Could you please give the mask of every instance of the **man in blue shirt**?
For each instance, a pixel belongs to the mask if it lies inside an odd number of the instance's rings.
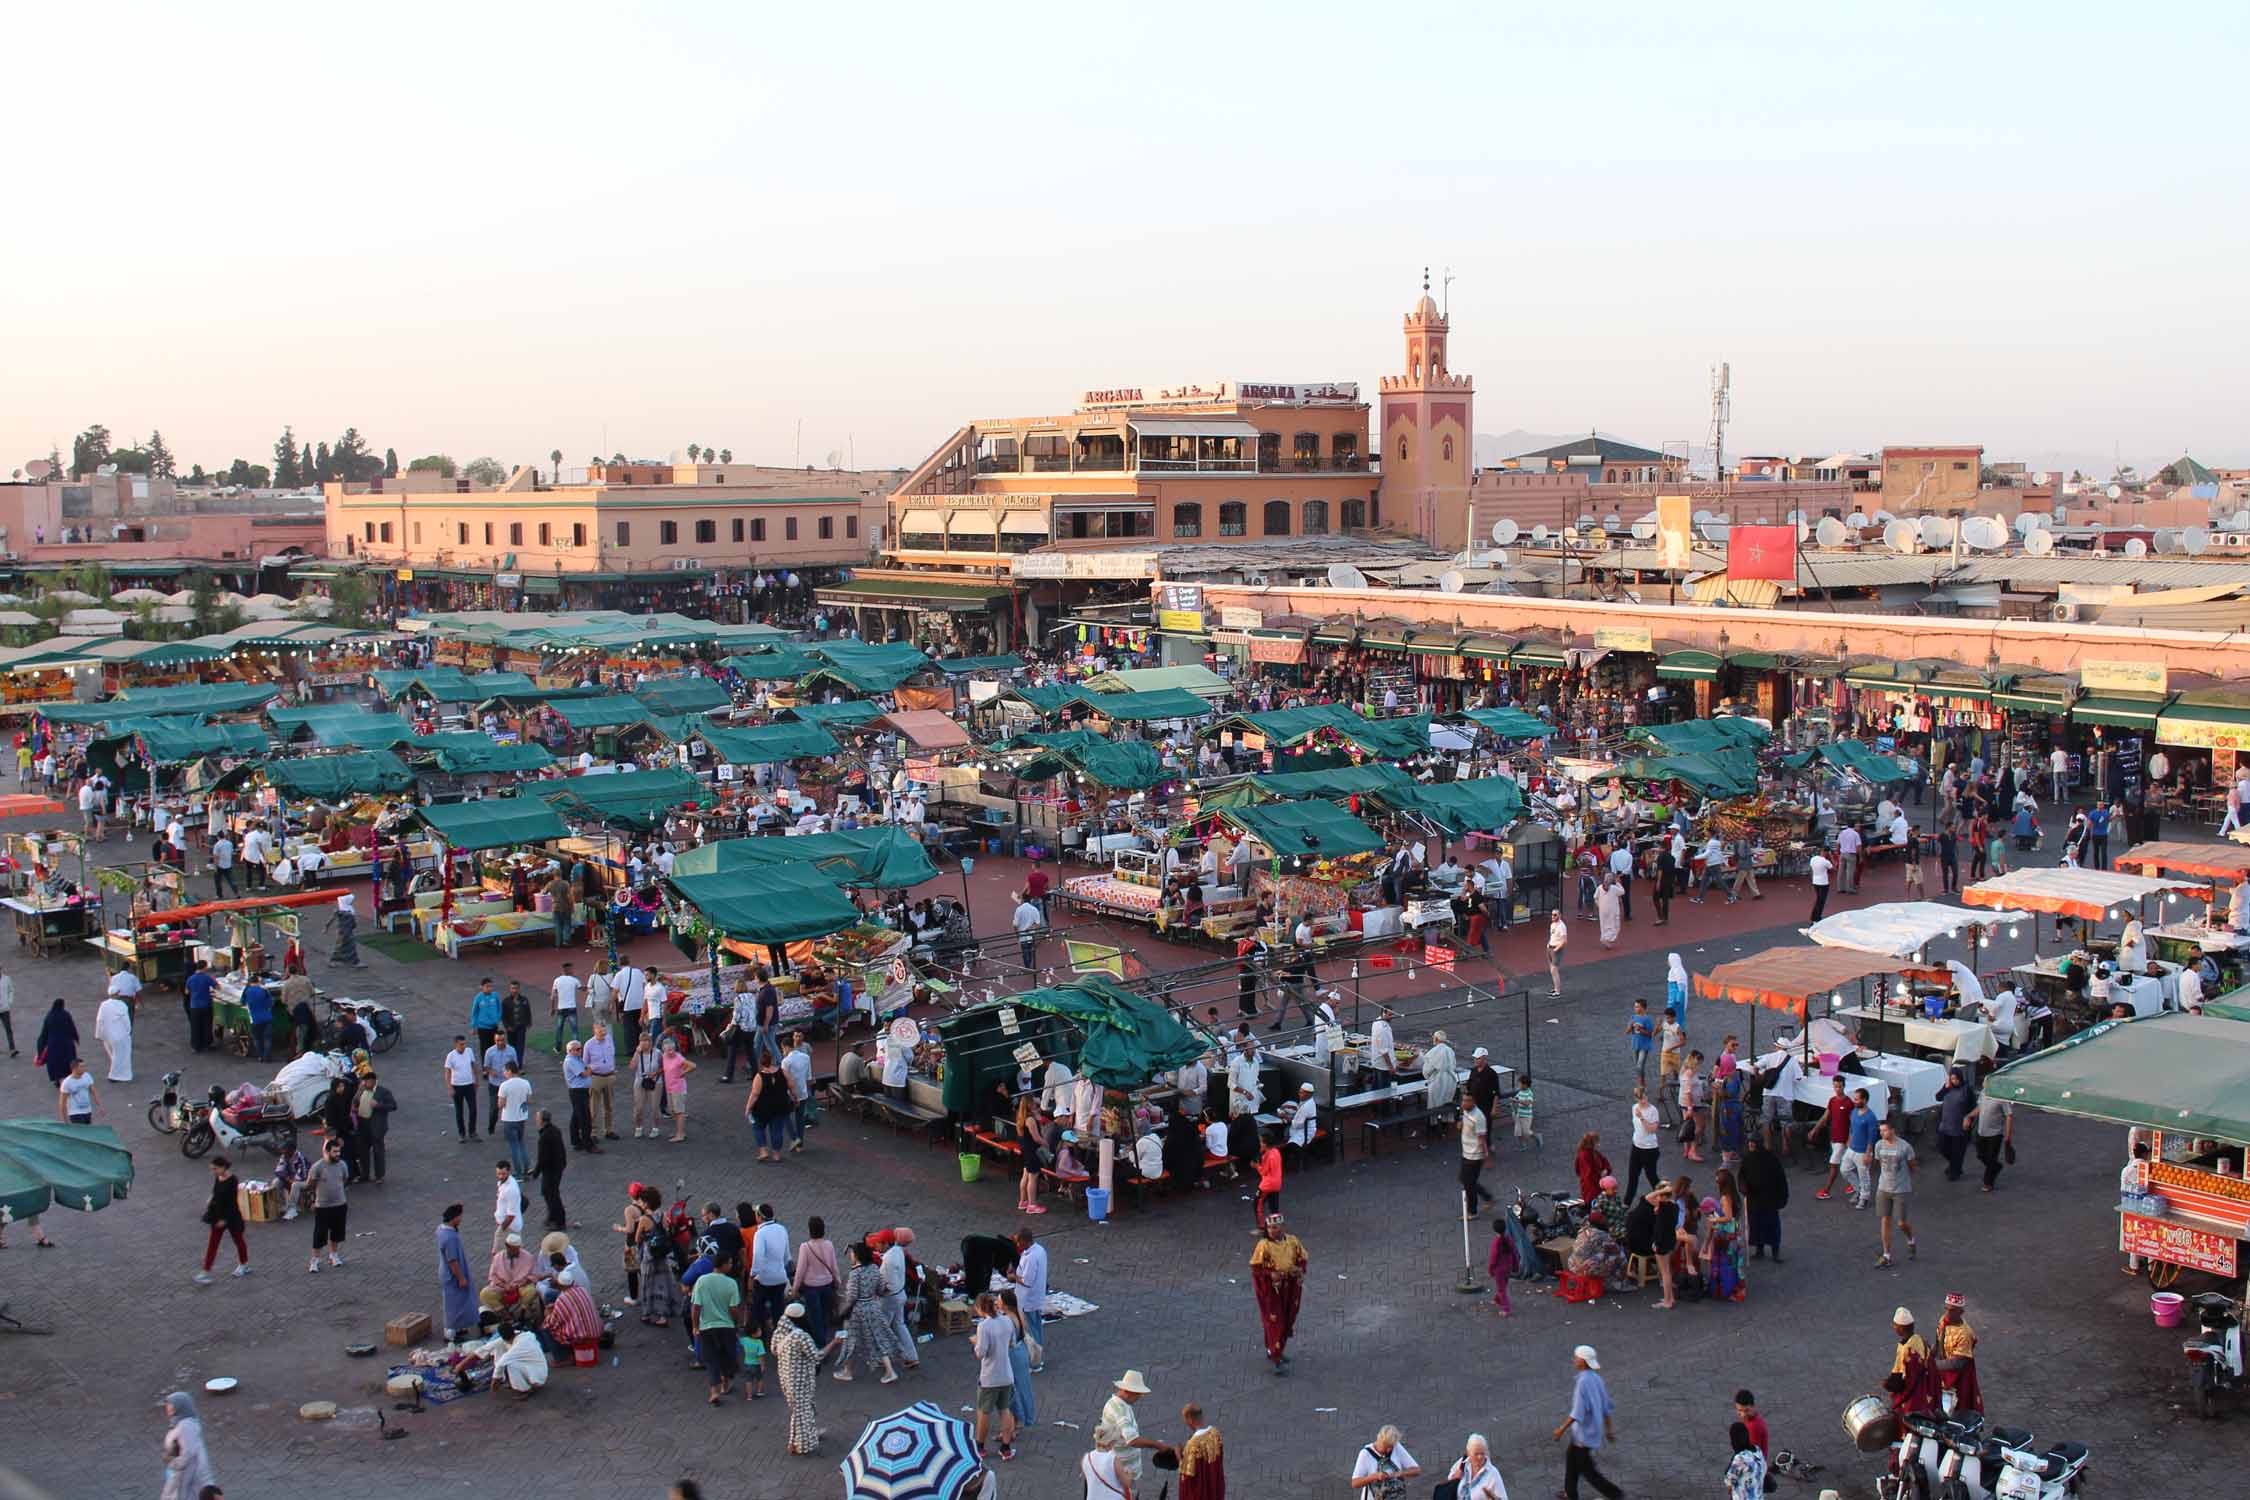
[[[1579,1487],[1582,1477],[1609,1500],[1616,1500],[1622,1489],[1600,1472],[1595,1462],[1595,1452],[1606,1442],[1614,1439],[1614,1407],[1600,1374],[1597,1352],[1591,1345],[1578,1345],[1573,1352],[1573,1367],[1576,1372],[1570,1412],[1553,1433],[1555,1441],[1568,1437],[1563,1493],[1567,1500],[1579,1500]]]
[[[492,978],[486,977],[480,981],[480,988],[472,998],[470,1026],[477,1036],[479,1051],[491,1048],[499,1032],[501,1021],[500,1000]]]
[[[1850,1133],[1843,1164],[1845,1179],[1855,1207],[1864,1207],[1871,1197],[1870,1156],[1878,1134],[1878,1121],[1870,1106],[1868,1090],[1862,1088],[1853,1091],[1855,1106],[1850,1122]]]
[[[1648,1081],[1648,1071],[1653,1053],[1655,1038],[1655,1026],[1645,999],[1635,999],[1627,1028],[1637,1083],[1646,1088]]]
[[[2089,864],[2092,869],[2105,870],[2109,868],[2109,839],[2111,827],[2111,811],[2109,806],[2100,800],[2098,796],[2089,810],[2087,831],[2090,854]]]
[[[185,983],[185,1000],[190,1028],[191,1049],[199,1054],[213,1048],[212,1025],[216,979],[209,971],[207,963],[198,960]]]
[[[271,1061],[271,1039],[273,1003],[271,994],[258,978],[252,977],[243,989],[242,1002],[248,1014],[256,1057],[262,1063]]]

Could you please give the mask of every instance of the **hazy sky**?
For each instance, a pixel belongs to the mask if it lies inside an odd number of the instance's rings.
[[[0,253],[0,473],[99,420],[123,438],[160,426],[183,462],[263,459],[283,421],[323,439],[354,423],[380,448],[581,463],[597,450],[655,456],[700,441],[766,462],[914,463],[967,418],[1062,410],[1084,386],[1238,378],[1375,380],[1399,363],[1398,324],[1426,263],[1452,267],[1453,367],[1476,375],[1481,432],[1610,430],[1651,444],[1704,437],[1709,365],[1733,362],[1736,452],[1981,439],[1993,456],[2250,459],[2245,77],[2250,6],[2213,4],[1213,5],[1177,6],[386,5],[23,6],[9,25],[7,227]]]

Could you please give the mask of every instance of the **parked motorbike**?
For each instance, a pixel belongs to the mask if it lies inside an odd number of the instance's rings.
[[[274,1152],[277,1157],[295,1149],[296,1128],[286,1097],[269,1092],[257,1093],[254,1100],[234,1104],[221,1086],[213,1085],[206,1100],[186,1105],[182,1153],[191,1159],[200,1158],[219,1145],[232,1155],[252,1145]]]
[[[183,1100],[180,1089],[182,1073],[176,1070],[162,1075],[163,1092],[160,1098],[150,1101],[147,1113],[148,1122],[153,1129],[166,1135],[178,1133],[184,1126]]]
[[[324,1045],[336,1045],[339,1034],[347,1019],[355,1019],[366,1033],[370,1051],[376,1053],[386,1052],[396,1046],[402,1035],[402,1020],[396,1011],[376,1003],[335,996],[328,1001],[330,1015],[322,1037]]]
[[[1537,1193],[1527,1194],[1518,1186],[1510,1211],[1527,1232],[1534,1245],[1555,1237],[1575,1238],[1590,1212],[1588,1202],[1573,1194]],[[1606,1226],[1613,1235],[1623,1232],[1621,1226]],[[1542,1203],[1548,1206],[1544,1212],[1539,1208]]]
[[[2078,1493],[2090,1455],[2084,1445],[2068,1442],[2036,1443],[2030,1430],[1987,1425],[1983,1415],[1930,1412],[1904,1415],[1887,1473],[1876,1482],[1877,1500],[2067,1500]]]
[[[2204,1292],[2192,1297],[2200,1336],[2183,1342],[2183,1353],[2191,1363],[2190,1373],[2196,1411],[2206,1419],[2216,1416],[2219,1393],[2241,1389],[2246,1384],[2241,1319],[2244,1304],[2222,1293]]]

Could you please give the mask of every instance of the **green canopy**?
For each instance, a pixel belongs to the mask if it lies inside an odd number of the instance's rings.
[[[904,890],[938,875],[922,846],[897,827],[880,827],[821,834],[724,839],[679,853],[674,866],[675,876],[805,864],[820,870],[838,884]]]
[[[2207,999],[2202,1002],[2204,1015],[2239,1021],[2250,1021],[2250,986],[2245,986],[2230,991],[2214,999]]]
[[[429,667],[420,669],[377,671],[370,675],[384,698],[395,699],[413,691],[440,703],[474,703],[512,689],[527,690],[532,686],[529,677],[519,673],[487,673],[476,680],[454,667]]]
[[[326,748],[380,749],[413,741],[415,737],[411,725],[398,714],[364,713],[356,717],[339,717],[309,721],[314,743]]]
[[[768,725],[739,729],[712,729],[703,736],[717,759],[740,767],[840,753],[841,745],[819,724],[782,720]]]
[[[415,786],[415,775],[396,755],[387,750],[313,756],[272,762],[265,767],[268,782],[290,796],[333,802],[357,794],[402,792]]]
[[[708,808],[718,799],[697,777],[673,768],[595,775],[582,775],[543,785],[533,793],[548,804],[624,828],[645,831],[661,825],[667,813],[686,803]]]
[[[819,668],[821,663],[793,646],[780,646],[773,649],[722,658],[718,665],[751,680],[795,680]]]
[[[271,738],[263,728],[254,724],[192,724],[173,719],[150,719],[134,725],[134,732],[152,764],[169,765],[189,762],[208,755],[247,755],[267,750]]]
[[[549,710],[565,721],[573,730],[586,731],[617,728],[624,725],[652,721],[654,717],[649,708],[638,699],[627,695],[607,696],[560,700],[548,704]]]
[[[1633,782],[1681,782],[1706,797],[1729,797],[1749,795],[1757,791],[1756,767],[1744,756],[1713,756],[1685,753],[1652,757],[1630,757],[1588,779],[1595,782],[1613,780]]]
[[[2004,1102],[2121,1125],[2147,1127],[2234,1143],[2250,1142],[2250,1029],[2239,1021],[2167,1012],[2139,1019],[2106,1022],[2076,1033],[2058,1045],[2010,1063],[1990,1074],[1984,1087]]]
[[[1128,691],[1154,691],[1169,688],[1180,688],[1210,698],[1223,699],[1231,693],[1233,685],[1228,679],[1199,664],[1183,664],[1174,666],[1117,669],[1086,679],[1084,686],[1092,692]]]
[[[827,874],[809,865],[784,864],[703,874],[673,875],[666,884],[729,938],[750,943],[779,944],[825,936],[858,924],[861,912]]]
[[[1520,787],[1510,778],[1495,776],[1462,781],[1425,784],[1407,781],[1403,785],[1379,787],[1372,792],[1372,799],[1380,806],[1419,816],[1451,836],[1501,829],[1519,817],[1524,805]]]
[[[1180,687],[1153,690],[1098,693],[1081,691],[1075,695],[1074,701],[1111,720],[1127,722],[1202,718],[1216,712],[1210,702],[1197,694]]]
[[[1026,704],[1042,717],[1053,717],[1069,704],[1079,699],[1083,690],[1075,684],[1058,684],[1017,684],[1007,689],[1002,696],[1016,699]]]
[[[1026,664],[1019,656],[1010,654],[939,659],[932,664],[942,673],[949,675],[964,675],[978,673],[1008,674],[1025,669]]]
[[[855,691],[868,694],[888,692],[931,666],[930,660],[920,649],[904,643],[882,644],[842,641],[817,643],[802,649],[819,663],[805,678],[806,684],[829,678]]]
[[[1663,753],[1678,754],[1687,753],[1708,754],[1740,747],[1755,748],[1769,742],[1771,734],[1753,721],[1735,715],[1706,720],[1689,720],[1670,724],[1637,726],[1627,732],[1627,742],[1648,745]]]
[[[110,713],[137,716],[166,716],[178,714],[218,714],[243,711],[266,704],[281,693],[279,685],[191,684],[170,687],[131,689],[121,692],[106,705],[81,707],[106,708]],[[101,714],[77,716],[65,721],[80,722],[101,718]],[[40,710],[51,718],[59,718],[57,711]]]
[[[281,731],[284,738],[295,738],[299,732],[314,724],[331,721],[354,721],[369,717],[376,712],[359,702],[345,702],[292,707],[271,707],[265,711],[265,718]]]
[[[1078,729],[1020,734],[992,747],[997,751],[1035,749],[1041,752],[1014,768],[1014,776],[1029,781],[1047,781],[1067,770],[1113,790],[1144,790],[1164,781],[1165,773],[1157,749],[1141,741],[1116,741],[1089,730]]]
[[[552,807],[534,797],[511,796],[494,799],[428,806],[417,809],[416,816],[456,850],[471,851],[542,842],[569,836],[569,830]]]
[[[1262,774],[1244,778],[1201,798],[1205,807],[1254,804],[1261,801],[1313,798],[1339,800],[1396,786],[1411,785],[1411,779],[1391,765],[1375,761],[1365,765],[1338,767],[1324,770]]]
[[[1075,1071],[1102,1087],[1124,1089],[1140,1086],[1163,1072],[1187,1065],[1203,1054],[1207,1043],[1186,1027],[1162,1004],[1129,990],[1106,975],[1088,973],[1058,986],[1010,995],[966,1010],[936,1024],[946,1050],[944,1101],[949,1112],[972,1117],[998,1080],[1012,1085],[1020,1068],[1013,1050],[1025,1040],[1039,1047],[1043,1057],[1074,1062]],[[1041,1024],[1042,1016],[1062,1025]],[[1014,1011],[1014,1024],[1002,1013]]]
[[[1273,802],[1218,810],[1223,820],[1261,840],[1279,859],[1298,855],[1326,859],[1382,850],[1383,842],[1369,827],[1334,803],[1318,800],[1296,802]]]
[[[653,679],[635,689],[632,696],[658,715],[678,715],[707,712],[712,709],[731,707],[733,698],[722,685],[708,677],[689,675]]]
[[[1782,758],[1782,764],[1792,769],[1802,769],[1818,761],[1849,772],[1871,783],[1885,785],[1913,780],[1914,774],[1911,764],[1891,755],[1875,751],[1860,741],[1847,739],[1824,743]]]
[[[0,1120],[0,1210],[13,1223],[56,1207],[85,1211],[98,1210],[128,1193],[133,1177],[132,1157],[111,1125],[76,1125],[50,1119]]]
[[[1430,749],[1428,715],[1418,715],[1378,720],[1365,718],[1346,705],[1327,703],[1229,717],[1205,731],[1214,734],[1230,728],[1246,728],[1260,734],[1274,750],[1291,749],[1312,743],[1320,735],[1330,732],[1367,755],[1396,760],[1424,753]]]
[[[1558,732],[1554,725],[1536,715],[1514,706],[1467,710],[1462,717],[1503,740],[1530,740],[1551,737]]]
[[[799,704],[784,711],[796,720],[822,726],[833,724],[863,724],[880,717],[883,712],[882,705],[868,700],[854,700],[838,703],[807,703]]]
[[[502,744],[479,731],[458,731],[416,736],[411,743],[417,752],[434,753],[439,770],[449,775],[524,773],[538,770],[553,764],[553,756],[542,746],[532,742]]]

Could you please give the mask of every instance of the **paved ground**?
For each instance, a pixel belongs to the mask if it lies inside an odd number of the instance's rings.
[[[2209,1426],[2185,1415],[2177,1337],[2151,1327],[2145,1287],[2118,1274],[2113,1250],[2116,1131],[2035,1115],[2018,1123],[2022,1159],[1992,1198],[1926,1169],[1917,1199],[1922,1258],[1878,1272],[1869,1217],[1811,1197],[1817,1177],[1794,1175],[1785,1267],[1751,1264],[1747,1303],[1658,1311],[1640,1294],[1575,1308],[1517,1282],[1512,1321],[1454,1290],[1463,1258],[1448,1144],[1305,1170],[1286,1189],[1292,1220],[1315,1258],[1292,1379],[1266,1374],[1246,1275],[1249,1205],[1224,1189],[1095,1225],[1060,1210],[1036,1221],[1052,1250],[1055,1286],[1100,1303],[1098,1314],[1054,1326],[1038,1397],[1043,1423],[1001,1477],[1007,1494],[1074,1496],[1074,1467],[1110,1380],[1128,1366],[1148,1373],[1143,1429],[1176,1433],[1179,1403],[1198,1399],[1226,1433],[1234,1493],[1251,1499],[1342,1492],[1355,1450],[1388,1420],[1433,1470],[1472,1428],[1488,1434],[1518,1500],[1555,1491],[1561,1455],[1547,1436],[1565,1407],[1572,1345],[1598,1344],[1620,1408],[1621,1441],[1608,1469],[1635,1494],[1717,1494],[1732,1389],[1752,1385],[1771,1417],[1776,1442],[1811,1458],[1844,1494],[1867,1494],[1879,1464],[1848,1451],[1837,1414],[1887,1368],[1894,1304],[1934,1322],[1944,1292],[1965,1291],[1984,1340],[1983,1379],[1993,1417],[2091,1443],[2104,1491],[2218,1494],[2239,1465],[2239,1415]],[[959,1338],[923,1347],[924,1368],[895,1388],[820,1382],[818,1407],[830,1441],[820,1460],[785,1458],[780,1402],[708,1410],[673,1331],[622,1324],[614,1366],[563,1374],[528,1406],[481,1396],[398,1422],[411,1437],[379,1440],[381,1361],[349,1361],[341,1349],[404,1311],[437,1309],[430,1231],[445,1201],[487,1211],[492,1148],[455,1145],[437,1062],[487,968],[544,982],[553,953],[520,949],[496,962],[400,964],[375,955],[361,974],[314,973],[326,986],[394,1001],[409,1018],[406,1042],[381,1061],[403,1104],[391,1134],[391,1181],[353,1193],[349,1267],[305,1276],[306,1223],[250,1226],[255,1278],[192,1286],[208,1175],[140,1119],[164,1069],[185,1065],[191,1082],[234,1081],[242,1066],[189,1060],[170,996],[148,997],[134,1085],[104,1086],[113,1119],[138,1156],[133,1197],[99,1216],[51,1215],[62,1250],[36,1253],[19,1230],[0,1259],[0,1295],[58,1336],[0,1342],[0,1475],[30,1494],[142,1496],[156,1492],[161,1393],[220,1373],[242,1379],[241,1395],[206,1403],[213,1451],[231,1497],[306,1493],[660,1496],[672,1477],[696,1474],[713,1497],[835,1495],[834,1462],[867,1419],[924,1396],[957,1409],[973,1395],[974,1365]],[[645,1177],[700,1198],[773,1200],[793,1229],[820,1212],[838,1234],[909,1222],[935,1257],[965,1233],[1013,1228],[1008,1183],[961,1184],[951,1154],[830,1116],[802,1159],[753,1166],[740,1096],[704,1071],[688,1146],[623,1141],[571,1167],[565,1191],[606,1299],[622,1295],[612,1223],[625,1181]],[[1677,906],[1669,929],[1635,923],[1620,953],[1602,956],[1580,923],[1566,1000],[1531,1003],[1545,1154],[1504,1158],[1486,1178],[1500,1188],[1562,1186],[1579,1132],[1622,1137],[1629,1082],[1621,1033],[1630,995],[1661,992],[1662,950],[1678,946],[1694,969],[1793,937],[1808,902],[1803,886],[1781,885],[1760,905]],[[1402,1035],[1445,1024],[1456,1042],[1520,1062],[1526,1025],[1519,1001],[1466,1007],[1427,970],[1379,981],[1400,1002]],[[19,1028],[63,994],[87,1031],[101,976],[91,958],[16,965]],[[52,1110],[25,1036],[23,1059],[0,1065],[0,1116]],[[1019,866],[980,859],[973,884],[991,925]],[[1698,1003],[1691,1030],[1706,1047],[1752,1018]],[[1501,966],[1518,975],[1537,966],[1537,934],[1504,942]],[[337,1400],[346,1419],[312,1427],[294,1414],[306,1399]],[[1897,875],[1869,879],[1862,900],[1896,898]],[[553,1060],[532,1067],[542,1096],[561,1092]],[[1987,970],[2016,957],[2004,946],[1982,956]],[[1158,969],[1179,957],[1144,944]]]

